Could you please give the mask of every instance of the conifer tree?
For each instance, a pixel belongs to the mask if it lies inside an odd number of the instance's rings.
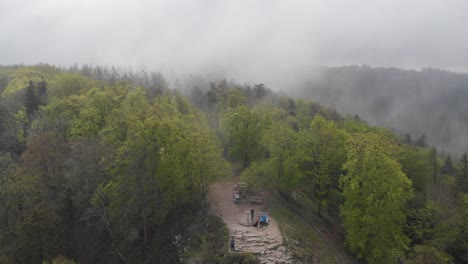
[[[25,100],[24,104],[26,109],[26,114],[31,117],[38,108],[40,103],[38,97],[35,92],[35,86],[34,84],[30,79],[29,84],[26,88],[25,93]]]

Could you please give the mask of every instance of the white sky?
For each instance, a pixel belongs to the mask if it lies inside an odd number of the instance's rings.
[[[112,65],[161,71],[202,74],[210,72],[223,73],[242,80],[272,82],[284,78],[300,78],[302,74],[308,74],[311,66],[319,65],[332,66],[355,64],[409,68],[433,67],[457,71],[468,71],[468,1],[444,0],[354,0],[300,1],[288,0],[177,0],[0,0],[0,64],[23,64],[47,63],[59,65],[84,64]]]

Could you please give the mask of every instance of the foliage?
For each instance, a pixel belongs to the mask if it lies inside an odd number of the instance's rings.
[[[219,263],[226,264],[234,263],[245,264],[259,264],[260,262],[255,256],[249,253],[238,253],[234,254],[228,253],[223,257]]]
[[[415,252],[411,253],[409,260],[404,263],[415,264],[442,264],[451,263],[451,258],[446,254],[440,251],[433,247],[421,245],[417,245],[414,247],[414,251]]]
[[[215,216],[208,215],[206,216],[199,216],[188,224],[187,234],[180,237],[180,243],[179,247],[182,252],[183,263],[191,263],[197,261],[200,263],[219,263],[225,254],[229,239],[229,232],[221,219]]]
[[[344,219],[343,223],[346,230],[346,242],[352,251],[356,253],[358,257],[366,259],[370,263],[392,263],[403,256],[408,247],[410,240],[403,232],[403,228],[406,218],[403,210],[407,200],[411,197],[411,182],[401,170],[401,167],[396,160],[398,149],[390,140],[379,134],[369,133],[367,134],[355,134],[347,142],[347,160],[344,167],[348,173],[341,180],[341,184],[345,201],[341,209],[341,213]]]
[[[459,162],[458,169],[456,174],[457,180],[457,190],[466,193],[468,193],[468,155],[465,151],[462,155]]]
[[[60,256],[55,258],[50,262],[44,261],[43,264],[76,264],[76,262],[67,258],[63,256]]]
[[[455,240],[449,249],[453,251],[454,255],[463,260],[468,262],[468,194],[460,194],[458,201],[458,208],[457,208],[460,213],[457,220],[458,229],[456,233],[454,234],[456,238]]]
[[[314,116],[309,129],[301,131],[299,142],[300,150],[303,161],[303,167],[306,172],[307,177],[303,181],[309,186],[313,186],[311,192],[309,192],[310,196],[317,199],[318,207],[317,212],[320,216],[322,210],[326,210],[330,200],[334,200],[331,196],[333,189],[338,189],[338,181],[341,174],[341,168],[345,160],[345,145],[346,133],[337,127],[336,123],[332,121],[328,121],[318,114]]]
[[[276,122],[266,132],[265,130],[264,139],[265,145],[268,151],[269,158],[267,162],[268,166],[270,169],[271,180],[273,184],[285,198],[289,198],[292,192],[299,182],[302,175],[299,169],[299,158],[297,150],[297,135],[292,129],[282,122]]]
[[[272,92],[263,84],[241,85],[223,80],[219,82],[197,81],[188,100],[182,91],[169,89],[169,82],[160,73],[124,72],[118,69],[87,65],[62,70],[48,65],[0,67],[0,238],[0,263],[39,263],[50,260],[54,263],[73,263],[71,259],[84,263],[137,263],[176,262],[182,259],[206,263],[257,262],[254,256],[247,254],[225,254],[227,231],[220,220],[206,215],[206,195],[212,182],[232,173],[225,159],[242,164],[241,178],[260,191],[269,190],[275,202],[273,213],[286,235],[285,241],[298,261],[313,261],[316,256],[321,261],[335,262],[349,258],[341,254],[338,261],[332,257],[336,248],[341,248],[340,225],[345,228],[346,243],[353,253],[371,263],[383,263],[403,260],[411,245],[413,249],[407,259],[416,263],[430,257],[444,262],[452,258],[467,260],[467,154],[440,157],[436,149],[423,147],[433,138],[424,134],[415,142],[408,135],[405,145],[398,144],[396,135],[387,129],[371,126],[358,116],[343,118],[334,108],[325,108],[314,102]],[[184,81],[176,81],[172,87],[188,86]],[[177,247],[174,241],[181,237],[184,248]],[[386,105],[382,102],[375,110],[380,112]],[[342,220],[336,213],[340,208]]]
[[[50,81],[49,88],[49,92],[50,96],[56,97],[61,99],[69,97],[73,95],[82,95],[86,93],[90,89],[95,87],[99,87],[99,83],[91,79],[84,76],[78,74],[68,73],[62,73],[57,75]],[[101,84],[102,87],[105,84]]]
[[[7,86],[0,96],[5,97],[10,97],[27,87],[30,81],[35,82],[39,82],[42,80],[48,80],[60,72],[60,70],[52,66],[48,65],[38,65],[30,67],[24,66],[19,67],[12,71],[8,74],[9,81]]]
[[[223,125],[226,135],[229,152],[232,156],[239,160],[243,163],[244,167],[248,167],[258,154],[259,148],[260,148],[259,143],[263,129],[260,118],[257,112],[245,106],[241,106],[231,110],[225,114]]]
[[[403,170],[408,177],[412,180],[413,186],[416,191],[420,193],[427,194],[432,182],[432,177],[433,171],[432,167],[431,154],[428,149],[416,148],[406,146],[402,148],[402,153],[400,157],[402,165]]]

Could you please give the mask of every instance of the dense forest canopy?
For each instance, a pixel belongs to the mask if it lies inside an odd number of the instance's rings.
[[[342,242],[355,257],[371,263],[444,263],[468,261],[468,160],[465,147],[460,155],[441,154],[437,147],[428,148],[425,139],[410,140],[387,129],[369,125],[358,117],[349,117],[314,102],[273,92],[263,84],[243,85],[225,81],[199,81],[188,90],[178,90],[160,73],[122,72],[112,68],[85,65],[61,69],[50,65],[0,66],[0,263],[75,263],[187,263],[192,258],[208,263],[229,263],[224,249],[227,237],[220,223],[206,216],[206,195],[212,183],[231,174],[230,164],[239,164],[241,180],[248,182],[254,189],[268,192],[290,208],[302,208],[305,218],[316,217],[338,225],[344,237]],[[303,245],[295,243],[293,255],[298,263],[312,261],[313,255],[301,254]],[[360,88],[370,90],[371,84]]]

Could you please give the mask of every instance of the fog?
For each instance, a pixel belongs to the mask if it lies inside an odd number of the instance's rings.
[[[117,67],[136,72],[141,70],[163,73],[173,84],[189,75],[203,76],[205,80],[225,78],[240,83],[263,83],[274,90],[280,90],[294,96],[315,100],[328,107],[333,107],[346,114],[357,114],[374,124],[391,127],[399,133],[411,133],[414,137],[426,132],[430,143],[460,152],[468,150],[468,121],[465,117],[466,108],[460,98],[467,98],[468,75],[453,78],[444,73],[395,72],[391,70],[354,69],[349,73],[325,68],[346,65],[370,65],[374,67],[395,67],[406,69],[436,68],[458,72],[468,72],[467,56],[468,52],[468,2],[453,0],[440,1],[366,0],[359,1],[337,0],[318,1],[270,0],[160,0],[24,0],[20,1],[0,0],[0,65],[45,63],[67,67],[76,63]]]
[[[377,1],[318,1],[238,0],[234,1],[206,0],[187,1],[181,0],[156,1],[150,0],[26,0],[20,1],[0,0],[0,64],[26,64],[47,63],[67,66],[73,64],[113,65],[147,70],[185,74],[215,74],[247,82],[264,82],[270,87],[287,91],[288,86],[314,73],[313,68],[318,65],[331,66],[358,64],[378,66],[393,66],[408,69],[430,67],[458,71],[467,71],[466,56],[468,52],[467,1],[407,1],[399,0]]]

